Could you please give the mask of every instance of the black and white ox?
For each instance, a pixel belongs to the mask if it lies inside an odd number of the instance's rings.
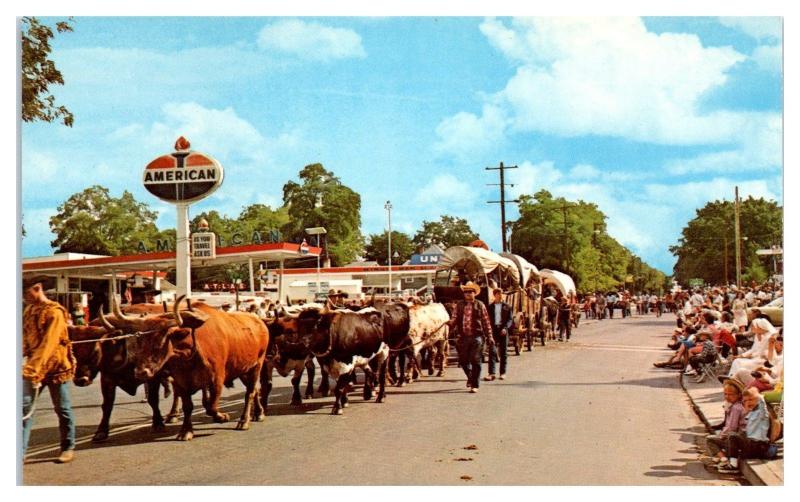
[[[359,367],[365,372],[364,399],[370,400],[374,389],[376,372],[379,387],[376,402],[380,403],[385,400],[385,389],[386,371],[389,348],[385,340],[386,330],[384,316],[373,308],[368,308],[357,312],[318,310],[305,310],[299,313],[297,321],[300,340],[317,359],[322,370],[326,372],[336,381],[334,406],[331,414],[341,415],[348,402],[347,394],[354,370]]]

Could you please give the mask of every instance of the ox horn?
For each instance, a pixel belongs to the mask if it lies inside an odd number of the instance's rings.
[[[189,298],[187,298],[186,297],[185,302],[186,300],[187,310],[192,311],[193,311],[193,309]]]
[[[180,315],[178,310],[180,302],[185,298],[185,295],[181,295],[175,302],[173,305],[173,315],[179,327],[183,327],[183,321]]]
[[[168,311],[167,303],[165,299],[163,302],[162,300],[162,305],[164,313],[167,313]]]
[[[127,316],[123,314],[120,307],[115,298],[112,298],[112,308],[115,315],[120,319],[126,321],[131,322],[135,320],[135,318]]]
[[[112,331],[116,330],[116,327],[111,324],[105,316],[103,306],[101,305],[98,312],[99,316],[99,318],[104,326],[109,330],[113,330]]]

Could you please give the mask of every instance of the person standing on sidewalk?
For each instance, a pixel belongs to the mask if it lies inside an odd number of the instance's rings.
[[[53,285],[53,280],[45,276],[38,276],[23,281],[23,296],[26,306],[23,312],[23,355],[25,359],[22,367],[23,389],[22,410],[23,456],[27,449],[33,422],[36,400],[43,386],[47,386],[59,424],[61,451],[57,463],[66,463],[74,460],[75,438],[75,422],[68,385],[75,372],[76,361],[73,355],[67,327],[67,312],[61,305],[48,299],[45,293],[47,287]]]
[[[456,346],[458,354],[459,364],[467,377],[467,387],[471,393],[476,393],[479,386],[484,344],[484,339],[491,347],[494,343],[491,322],[489,318],[487,306],[475,298],[480,291],[480,287],[470,280],[466,285],[461,286],[464,296],[464,300],[458,302],[456,307],[455,314],[447,324],[450,328],[455,330],[457,334]]]
[[[496,361],[499,354],[499,362],[500,380],[504,380],[507,370],[507,358],[508,336],[511,331],[513,322],[511,306],[502,301],[502,290],[498,288],[493,290],[493,302],[489,305],[492,333],[495,341],[495,345],[490,345],[489,349],[488,374],[483,381],[491,381],[495,379],[495,371]]]

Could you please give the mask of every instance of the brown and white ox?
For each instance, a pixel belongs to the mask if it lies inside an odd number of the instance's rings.
[[[412,346],[414,361],[422,351],[430,351],[430,357],[428,371],[429,375],[433,373],[434,367],[438,367],[437,376],[443,376],[447,365],[447,357],[449,349],[448,339],[449,335],[449,327],[445,325],[450,319],[447,309],[441,303],[431,303],[429,304],[414,304],[408,307],[409,321],[408,338]],[[411,366],[406,373],[406,381],[410,381]]]
[[[264,419],[263,407],[257,398],[257,385],[269,342],[269,334],[263,322],[254,314],[221,312],[201,302],[192,303],[187,311],[180,311],[176,308],[182,297],[175,304],[171,313],[141,317],[108,318],[111,324],[126,333],[137,332],[142,334],[131,339],[130,348],[137,354],[136,377],[142,380],[148,380],[164,368],[172,377],[176,395],[182,399],[184,418],[177,440],[187,441],[193,438],[192,416],[193,406],[191,396],[199,390],[208,389],[209,397],[205,404],[207,414],[220,423],[229,421],[229,415],[218,410],[223,387],[238,378],[245,386],[244,410],[235,429],[248,430],[252,415],[257,422]]]

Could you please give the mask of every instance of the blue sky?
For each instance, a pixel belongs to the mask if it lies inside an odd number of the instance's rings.
[[[497,199],[495,174],[482,169],[500,162],[520,167],[507,173],[513,195],[546,189],[555,194],[596,203],[607,216],[608,232],[652,265],[670,274],[674,260],[667,250],[696,209],[713,199],[732,199],[735,184],[743,195],[762,196],[782,202],[782,24],[780,18],[412,18],[75,18],[74,32],[57,37],[53,54],[67,85],[53,88],[58,100],[75,114],[74,128],[41,123],[22,125],[22,210],[27,236],[22,243],[22,256],[50,255],[48,217],[72,194],[94,184],[106,185],[116,197],[125,189],[160,212],[159,227],[174,227],[175,209],[149,195],[140,184],[141,172],[149,160],[169,151],[178,135],[186,135],[195,149],[215,156],[225,167],[225,184],[211,197],[192,206],[191,213],[214,208],[235,217],[249,203],[281,204],[282,185],[308,163],[320,162],[362,195],[362,230],[366,234],[384,231],[384,201],[393,201],[392,227],[413,234],[422,222],[447,214],[465,217],[495,251],[500,247],[498,207],[485,202]],[[509,219],[518,215],[510,205]]]

